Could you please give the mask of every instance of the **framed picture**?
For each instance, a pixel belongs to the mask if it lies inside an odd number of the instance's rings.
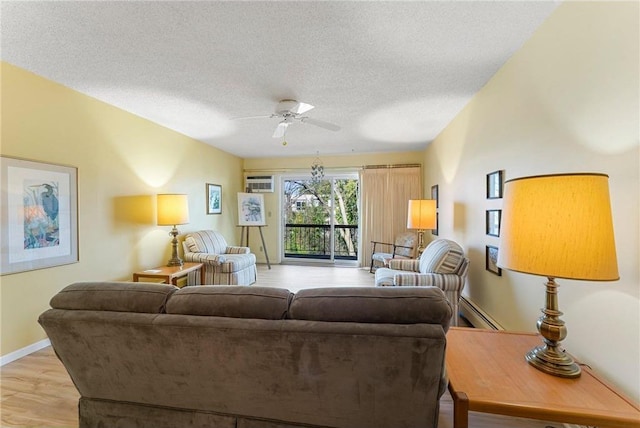
[[[438,192],[439,190],[438,185],[433,185],[431,188],[431,199],[436,201],[436,208],[439,208],[439,201]]]
[[[500,235],[501,210],[486,210],[486,234],[492,236],[499,237]]]
[[[486,199],[497,199],[503,197],[503,172],[504,171],[500,170],[487,174],[486,179]]]
[[[432,235],[433,235],[437,236],[439,233],[439,213],[436,213],[436,228],[431,230]]]
[[[77,195],[77,169],[73,167],[44,163],[7,157],[2,156],[0,160],[0,180],[1,186],[0,217],[1,253],[0,274],[4,275],[78,262]]]
[[[492,246],[486,246],[485,264],[486,270],[487,270],[499,276],[503,275],[502,274],[502,269],[497,266],[498,252],[498,247]]]
[[[238,226],[262,226],[266,225],[264,211],[264,195],[253,193],[238,193]]]
[[[221,214],[222,192],[222,186],[214,184],[207,183],[206,188],[207,214]]]

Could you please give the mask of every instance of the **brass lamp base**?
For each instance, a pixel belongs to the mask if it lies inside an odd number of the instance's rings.
[[[178,243],[177,236],[179,233],[175,225],[169,234],[169,235],[173,237],[172,242],[171,240],[172,246],[172,255],[168,262],[167,266],[171,267],[176,266],[183,266],[183,260],[178,257],[178,250],[177,252]]]
[[[544,345],[534,348],[525,355],[525,359],[534,367],[548,374],[561,377],[570,378],[575,378],[579,377],[581,373],[581,369],[567,353],[560,347],[560,342],[566,338],[567,332],[564,321],[559,318],[563,314],[558,309],[557,290],[558,286],[555,282],[554,278],[548,277],[548,281],[546,284],[546,305],[542,310],[543,316],[538,319],[537,326],[539,332],[543,337]]]
[[[425,248],[424,243],[423,237],[424,233],[424,230],[418,230],[418,238],[417,257],[415,258],[420,258]]]
[[[564,352],[546,345],[542,345],[531,350],[525,356],[526,360],[534,367],[548,374],[566,378],[578,378],[581,374],[581,370],[571,357]]]

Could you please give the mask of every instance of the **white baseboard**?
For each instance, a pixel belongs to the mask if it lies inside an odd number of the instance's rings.
[[[0,366],[10,363],[30,354],[46,347],[51,344],[49,339],[44,339],[40,341],[0,357]]]
[[[459,309],[462,316],[476,328],[499,330],[504,330],[504,328],[480,308],[465,296],[461,296],[459,303]]]

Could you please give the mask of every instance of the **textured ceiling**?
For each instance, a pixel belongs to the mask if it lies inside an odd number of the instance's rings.
[[[230,1],[117,2],[3,1],[1,5],[1,59],[241,157],[271,157],[418,150],[426,147],[559,4],[554,1],[437,1],[399,2],[328,1],[266,2]],[[272,137],[278,118],[235,119],[248,116],[269,115],[280,99],[294,99],[316,106],[307,115],[311,118],[339,125],[342,130],[335,132],[297,122],[286,131],[287,146]]]

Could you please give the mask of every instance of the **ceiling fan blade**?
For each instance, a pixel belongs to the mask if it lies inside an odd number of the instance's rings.
[[[300,119],[304,123],[312,124],[313,125],[329,130],[333,131],[337,131],[341,129],[341,127],[337,125],[330,123],[314,119],[308,117],[304,117]]]
[[[276,128],[272,137],[275,138],[280,138],[284,136],[287,128],[289,124],[289,122],[281,121]]]
[[[270,118],[274,116],[272,115],[256,115],[258,116],[254,116],[236,117],[230,119],[235,120],[242,120],[251,119],[266,118]]]
[[[296,114],[302,114],[309,111],[314,108],[314,106],[309,104],[298,102],[296,106],[291,111]]]

